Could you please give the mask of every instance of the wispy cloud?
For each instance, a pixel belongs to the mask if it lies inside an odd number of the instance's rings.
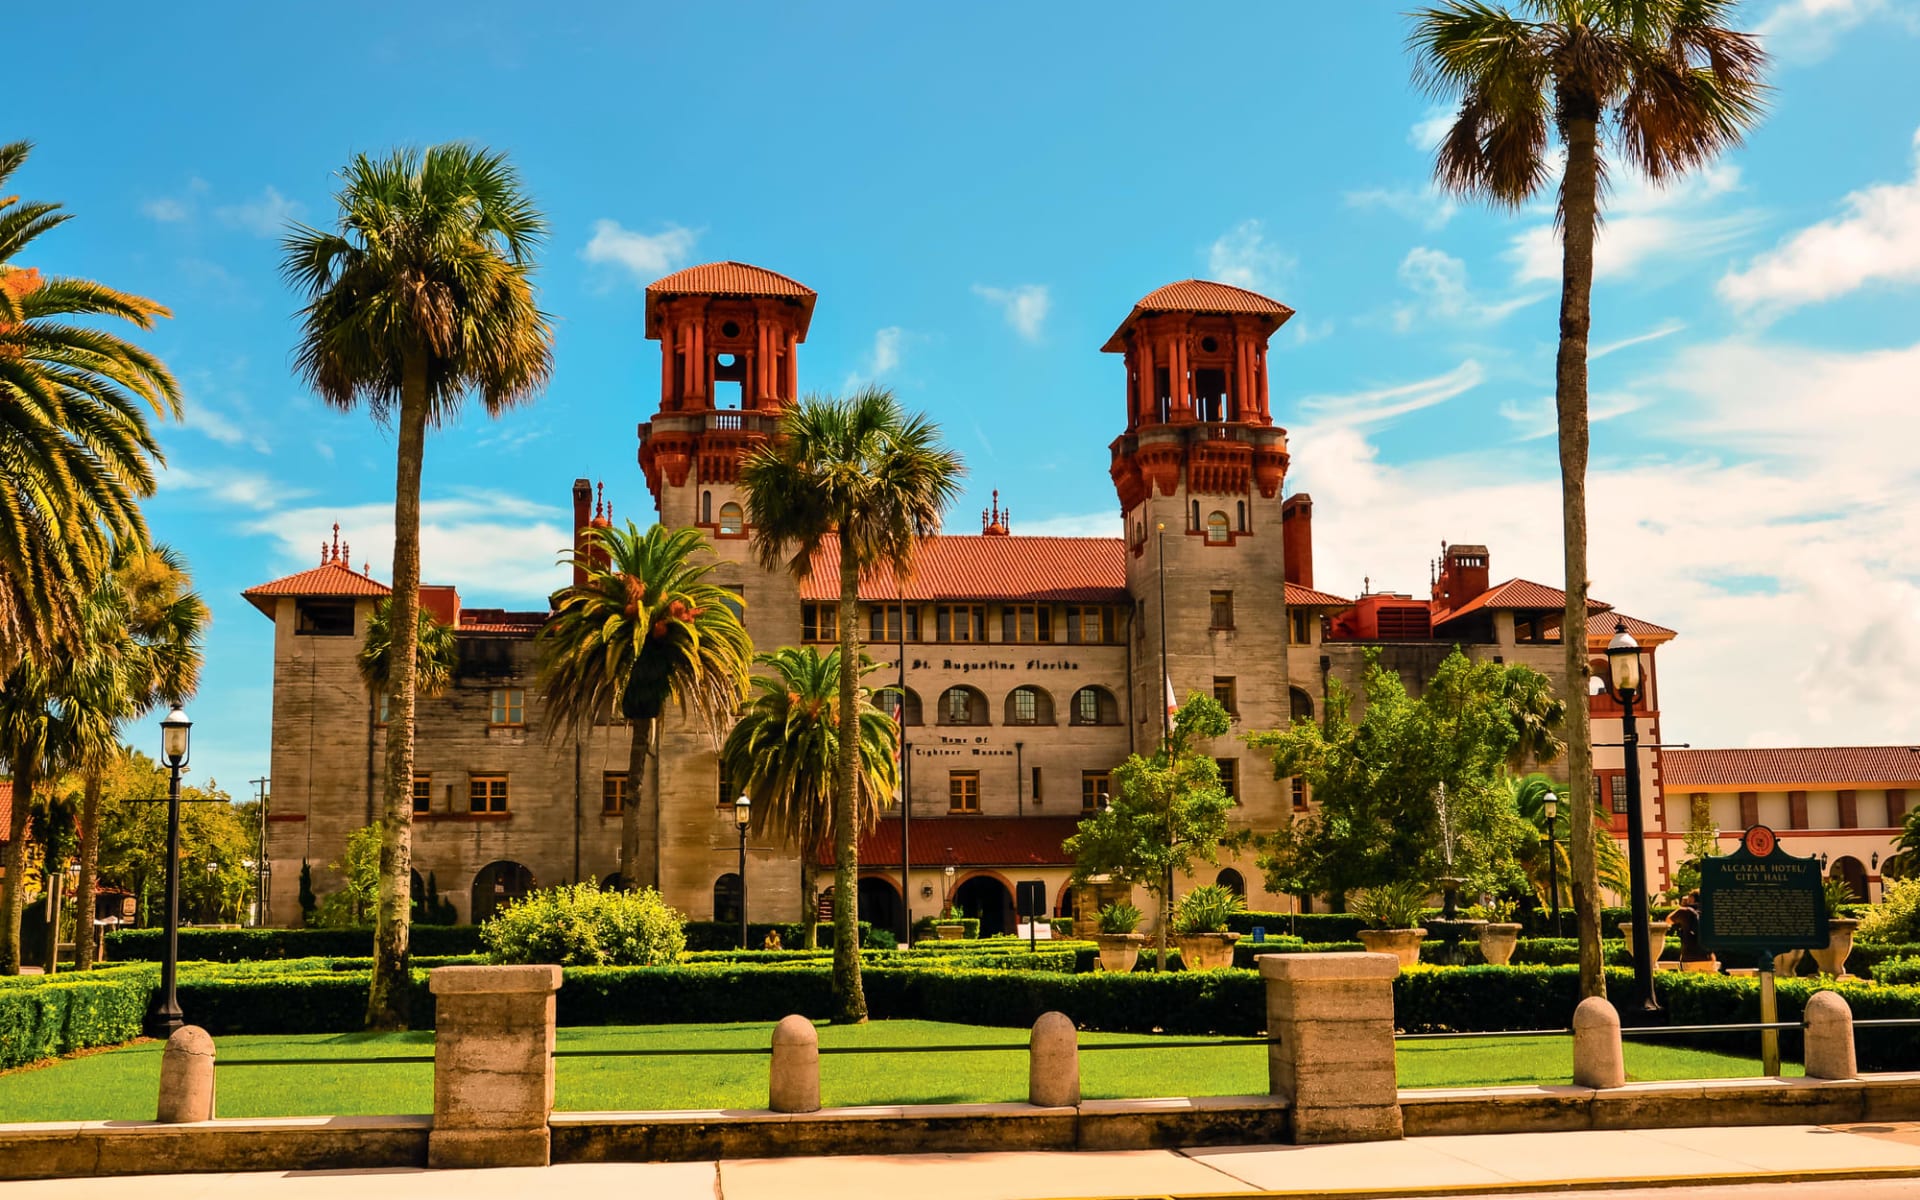
[[[1207,274],[1210,279],[1260,292],[1276,290],[1295,265],[1294,258],[1267,240],[1263,222],[1249,218],[1215,240],[1208,249]]]
[[[223,445],[230,446],[245,446],[261,455],[271,453],[271,447],[265,436],[242,419],[236,420],[210,405],[203,399],[194,399],[184,405],[184,426]]]
[[[1528,403],[1509,401],[1502,404],[1499,414],[1513,425],[1518,440],[1529,441],[1555,435],[1558,429],[1557,407],[1554,396],[1545,396]],[[1590,424],[1598,424],[1646,407],[1648,398],[1628,393],[1596,393],[1588,398],[1588,419]]]
[[[1463,261],[1442,251],[1426,247],[1414,247],[1403,260],[1398,271],[1400,281],[1416,297],[1412,303],[1398,307],[1395,312],[1395,327],[1404,331],[1427,319],[1458,323],[1487,324],[1497,322],[1518,309],[1537,302],[1544,294],[1523,295],[1499,301],[1485,301],[1476,297],[1469,286],[1467,269]]]
[[[1629,174],[1603,201],[1603,221],[1595,245],[1595,277],[1601,279],[1628,277],[1649,264],[1695,259],[1722,252],[1754,230],[1763,214],[1752,208],[1721,211],[1721,199],[1741,190],[1739,168],[1724,164],[1663,187]],[[1513,237],[1505,256],[1515,264],[1515,283],[1559,281],[1563,255],[1559,235],[1547,211],[1541,221]]]
[[[644,285],[684,265],[698,238],[698,232],[675,224],[668,224],[657,233],[645,234],[626,229],[613,219],[602,219],[594,222],[592,235],[580,254],[587,262],[619,268],[627,272],[637,282]]]
[[[214,218],[224,225],[261,237],[275,237],[284,233],[289,223],[298,219],[302,211],[302,206],[281,194],[271,186],[267,186],[258,198],[238,204],[216,207],[213,211]]]
[[[1408,144],[1421,151],[1431,151],[1437,148],[1456,119],[1458,109],[1454,105],[1431,105],[1420,119],[1409,129],[1407,136]]]
[[[225,466],[213,471],[192,470],[177,466],[169,466],[160,475],[158,486],[161,495],[175,490],[204,493],[224,505],[260,511],[271,509],[281,504],[308,496],[310,492],[257,472],[235,470]]]
[[[1021,338],[1030,342],[1038,342],[1051,305],[1049,287],[1038,284],[1025,284],[1009,288],[975,285],[972,290],[977,295],[1000,308],[1008,324]]]
[[[1469,358],[1451,371],[1413,382],[1346,394],[1310,396],[1301,401],[1301,408],[1312,416],[1317,424],[1353,427],[1372,425],[1443,403],[1479,385],[1485,378],[1484,368],[1475,360]]]
[[[209,191],[209,184],[203,179],[196,176],[190,178],[179,194],[156,196],[141,204],[141,211],[151,219],[161,223],[178,224],[190,221],[196,213],[199,198]]]
[[[1343,199],[1348,207],[1360,209],[1383,209],[1430,230],[1444,228],[1459,211],[1458,202],[1435,187],[1429,186],[1421,189],[1403,187],[1362,189],[1345,193]]]
[[[1801,64],[1816,62],[1828,56],[1843,35],[1872,18],[1885,15],[1900,18],[1912,27],[1915,17],[1913,9],[1883,0],[1781,0],[1761,19],[1754,31],[1765,38],[1767,51],[1787,62]]]
[[[1913,141],[1916,161],[1913,178],[1900,183],[1880,184],[1847,195],[1843,214],[1801,230],[1777,247],[1756,257],[1743,269],[1730,272],[1719,281],[1718,292],[1723,299],[1743,310],[1763,309],[1775,313],[1841,296],[1871,284],[1907,284],[1920,282],[1920,132]]]
[[[1588,354],[1589,361],[1600,359],[1621,350],[1668,337],[1685,329],[1685,323],[1678,320],[1669,320],[1648,331],[1590,348]]]

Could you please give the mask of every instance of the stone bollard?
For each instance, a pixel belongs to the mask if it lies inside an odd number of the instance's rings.
[[[1824,1079],[1851,1079],[1858,1074],[1853,1022],[1850,1006],[1842,996],[1830,990],[1821,990],[1810,997],[1805,1009],[1804,1065],[1806,1077]]]
[[[1265,985],[1271,1093],[1289,1099],[1293,1141],[1300,1144],[1400,1139],[1405,1131],[1398,1101],[1395,1057],[1393,980],[1400,967],[1394,955],[1369,953],[1267,954],[1256,958]]]
[[[200,1027],[185,1024],[168,1037],[161,1064],[157,1119],[160,1123],[184,1123],[213,1120],[215,1112],[215,1048],[212,1038]]]
[[[1584,998],[1577,1007],[1572,1020],[1573,1034],[1573,1082],[1575,1086],[1594,1088],[1616,1088],[1624,1085],[1625,1077],[1620,1018],[1612,1004],[1602,996]]]
[[[813,1023],[803,1016],[791,1015],[780,1021],[773,1032],[769,1079],[769,1106],[772,1111],[787,1113],[811,1113],[821,1110],[818,1035]]]
[[[549,1166],[551,1150],[549,1125],[554,1087],[555,993],[562,982],[561,968],[551,965],[529,966],[458,966],[433,969],[428,986],[436,998],[433,1126],[428,1147],[429,1168]]]
[[[1039,1107],[1071,1107],[1080,1104],[1081,1084],[1077,1043],[1077,1030],[1072,1020],[1062,1013],[1051,1011],[1041,1015],[1034,1024],[1030,1038],[1030,1065],[1029,1104]]]

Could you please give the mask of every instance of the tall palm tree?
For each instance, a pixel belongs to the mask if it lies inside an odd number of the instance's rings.
[[[393,593],[394,660],[383,802],[381,872],[368,1024],[376,1029],[406,1024],[411,859],[411,801],[420,569],[419,517],[420,483],[427,429],[457,416],[468,393],[477,393],[490,417],[529,400],[544,386],[552,366],[552,330],[534,301],[532,255],[547,228],[504,155],[460,144],[442,144],[422,152],[403,148],[378,159],[360,155],[345,167],[335,231],[296,226],[284,241],[283,273],[306,297],[296,361],[300,372],[325,403],[347,411],[364,403],[376,419],[397,424]]]
[[[1566,595],[1563,627],[1568,687],[1581,693],[1588,673],[1586,640],[1588,580],[1585,489],[1589,434],[1587,367],[1594,246],[1608,149],[1657,184],[1684,174],[1739,143],[1762,113],[1764,55],[1757,39],[1728,27],[1735,0],[1515,0],[1510,7],[1484,0],[1451,0],[1414,13],[1409,46],[1417,61],[1416,76],[1432,93],[1460,107],[1437,151],[1436,175],[1449,190],[1516,208],[1534,198],[1550,181],[1556,161],[1555,138],[1564,152],[1557,217],[1564,248],[1555,396],[1562,484]],[[1590,731],[1585,703],[1574,703],[1567,740],[1575,902],[1583,995],[1604,995],[1596,871]],[[1612,147],[1602,147],[1602,126],[1612,129]]]
[[[51,671],[34,659],[20,659],[0,683],[0,762],[5,764],[13,784],[8,840],[3,860],[4,876],[0,878],[0,974],[16,975],[20,970],[20,931],[25,898],[26,838],[30,812],[41,781],[52,774],[62,734],[53,701],[56,684]]]
[[[874,571],[900,578],[910,574],[917,544],[938,533],[944,509],[957,495],[964,469],[957,454],[942,445],[938,427],[922,416],[907,416],[889,389],[870,386],[844,399],[809,396],[783,415],[775,437],[750,455],[740,471],[755,553],[769,571],[783,565],[797,578],[807,578],[828,535],[836,535],[839,591],[839,757],[835,780],[833,829],[835,853],[833,988],[838,1022],[866,1020],[857,935],[857,820],[859,640],[857,614],[858,590],[862,576]]]
[[[1554,761],[1566,750],[1566,744],[1558,732],[1566,718],[1567,704],[1555,695],[1551,681],[1543,674],[1522,665],[1511,665],[1504,673],[1501,684],[1516,736],[1509,754],[1508,767],[1510,773],[1518,774],[1528,765],[1545,765]]]
[[[454,628],[438,620],[422,607],[417,614],[415,681],[416,696],[442,696],[452,684],[458,665],[458,638]],[[368,625],[357,661],[359,673],[369,690],[370,701],[377,705],[392,682],[391,624],[392,602],[390,598],[377,604]]]
[[[552,720],[549,737],[563,728],[576,739],[615,715],[626,719],[632,730],[628,775],[630,798],[622,812],[621,875],[625,888],[659,887],[659,788],[649,765],[661,715],[670,699],[693,711],[715,730],[730,720],[745,696],[752,648],[740,615],[740,595],[705,580],[715,565],[704,537],[694,528],[671,530],[657,523],[643,533],[630,521],[623,527],[594,528],[568,557],[587,574],[583,583],[556,594],[555,611],[536,639],[539,681]]]
[[[1522,865],[1539,902],[1552,905],[1556,883],[1561,907],[1571,903],[1570,819],[1548,821],[1545,809],[1546,795],[1564,796],[1566,785],[1554,781],[1540,772],[1521,777],[1509,775],[1505,782],[1517,811],[1533,830],[1536,838],[1521,850]],[[1625,856],[1603,823],[1597,823],[1595,840],[1598,883],[1621,896],[1630,895],[1630,880]]]
[[[815,857],[822,840],[833,838],[833,782],[839,761],[839,649],[823,656],[812,646],[801,648],[785,647],[756,659],[774,670],[772,675],[755,675],[751,681],[758,694],[748,703],[721,750],[722,771],[730,784],[750,797],[750,830],[757,835],[773,834],[801,858],[800,922],[808,949],[817,946]],[[873,706],[869,688],[859,689],[859,742],[858,833],[872,830],[898,790],[897,727],[893,719]],[[876,668],[870,660],[862,664],[862,675]]]
[[[83,279],[47,275],[17,262],[35,239],[72,218],[56,203],[25,201],[5,193],[7,181],[27,159],[32,143],[0,144],[0,672],[22,653],[43,656],[77,649],[84,599],[109,567],[114,543],[144,541],[147,532],[136,502],[155,491],[154,464],[164,461],[146,415],[179,416],[179,385],[158,358],[90,322],[105,316],[146,329],[170,311],[153,301]]]

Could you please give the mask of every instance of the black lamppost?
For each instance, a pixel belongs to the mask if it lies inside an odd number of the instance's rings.
[[[1550,888],[1553,936],[1557,938],[1561,936],[1560,908],[1558,894],[1557,869],[1558,848],[1555,827],[1559,797],[1552,790],[1545,792],[1543,808],[1548,827]]]
[[[750,798],[743,792],[734,803],[734,814],[739,840],[739,870],[740,946],[742,950],[748,949],[747,888],[746,875],[746,841],[750,815]]]
[[[1654,990],[1649,922],[1650,918],[1640,786],[1635,704],[1643,688],[1642,664],[1639,645],[1627,631],[1624,620],[1617,620],[1615,635],[1606,649],[1610,689],[1622,708],[1624,771],[1628,808],[1627,815],[1632,924],[1632,952],[1635,982],[1633,1007],[1645,1014],[1661,1011]]]
[[[184,1024],[176,995],[178,948],[181,773],[189,758],[191,721],[179,707],[174,707],[161,723],[163,738],[163,761],[170,771],[168,806],[168,834],[165,885],[166,895],[165,929],[166,936],[160,989],[155,1009],[148,1015],[148,1036],[165,1039]]]

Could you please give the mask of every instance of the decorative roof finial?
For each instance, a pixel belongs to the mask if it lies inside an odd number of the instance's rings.
[[[335,522],[332,527],[333,533],[331,557],[328,561],[337,562],[342,561],[340,554],[339,523]]]
[[[597,496],[595,508],[595,519],[601,518],[604,501],[604,480],[597,484]]]
[[[1370,576],[1363,576],[1363,584],[1362,595],[1371,595]]]
[[[996,536],[1007,536],[1010,531],[1010,511],[1001,509],[998,503],[998,488],[992,491],[992,505],[990,510],[983,510],[983,535]]]
[[[343,542],[341,545],[341,551],[340,562],[342,566],[347,567],[350,571],[350,546]]]

